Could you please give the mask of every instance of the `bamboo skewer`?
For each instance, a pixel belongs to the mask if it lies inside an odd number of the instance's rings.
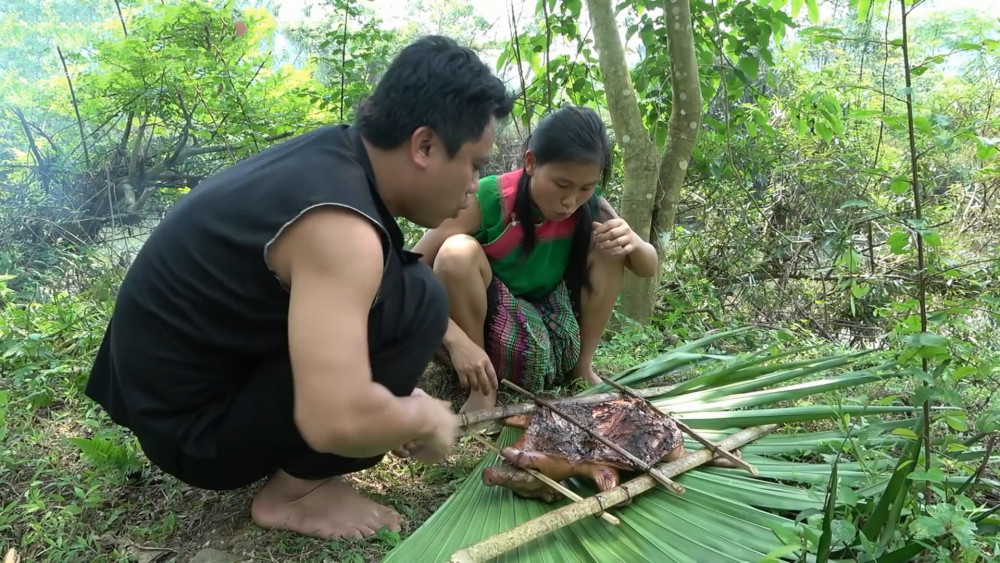
[[[616,487],[583,500],[557,509],[455,552],[450,559],[450,563],[475,563],[489,561],[556,530],[633,498],[655,487],[657,482],[649,475],[643,475]],[[705,448],[691,452],[677,460],[661,465],[662,471],[671,476],[675,476],[710,462],[716,455],[709,449]],[[778,423],[741,430],[719,442],[718,447],[727,451],[737,449],[766,435],[780,427]]]
[[[536,403],[522,403],[524,404],[506,405],[490,409],[486,409],[459,414],[460,427],[468,427],[479,423],[535,412],[538,407]],[[619,393],[613,392],[554,400],[555,405],[586,405],[600,403],[618,397]],[[644,397],[660,395],[672,390],[679,385],[674,385],[654,387],[636,390],[636,395]]]
[[[745,469],[754,477],[759,475],[758,470],[753,466],[744,460],[726,451],[719,448],[716,444],[705,438],[681,421],[671,417],[671,418],[678,428],[688,434],[697,441],[714,452],[717,455],[723,457]],[[645,397],[639,395],[635,391],[616,382],[602,375],[597,376],[603,381],[614,388],[634,398],[643,400],[645,403],[658,412],[662,412]]]
[[[517,467],[527,472],[537,478],[565,496],[574,501],[581,501],[583,498],[558,482],[541,473],[536,470],[525,467]],[[500,449],[490,441],[477,434],[470,434],[471,437],[498,454],[500,454]],[[610,524],[617,526],[621,523],[618,518],[603,511],[601,518]]]
[[[684,488],[675,483],[658,469],[635,456],[600,434],[560,410],[550,402],[543,399],[513,383],[505,379],[503,383],[538,402],[571,423],[585,431],[606,446],[614,450],[628,459],[639,468],[646,472],[660,483],[667,487],[677,494],[683,494]]]

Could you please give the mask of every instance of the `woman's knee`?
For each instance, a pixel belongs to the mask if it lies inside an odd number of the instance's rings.
[[[467,281],[473,273],[483,274],[485,269],[488,273],[489,267],[484,251],[478,241],[470,235],[454,235],[445,240],[438,251],[433,264],[434,273],[446,283]]]

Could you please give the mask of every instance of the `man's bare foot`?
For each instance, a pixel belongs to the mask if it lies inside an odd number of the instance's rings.
[[[309,481],[295,478],[280,470],[256,493],[251,509],[252,518],[257,525],[263,528],[285,530],[320,539],[349,538],[363,539],[374,534],[385,525],[392,531],[400,531],[402,518],[398,513],[362,496],[350,485],[335,477],[318,481]]]

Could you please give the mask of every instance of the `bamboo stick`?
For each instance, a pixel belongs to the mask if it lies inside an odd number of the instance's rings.
[[[545,483],[560,493],[574,501],[580,501],[584,499],[571,490],[554,480],[536,470],[525,467],[518,467]],[[490,441],[477,434],[471,434],[470,436],[495,452],[500,454],[500,449]],[[620,520],[616,517],[606,513],[601,513],[601,518],[610,524],[617,526],[620,525]]]
[[[508,380],[503,380],[503,383],[538,402],[571,423],[585,431],[606,446],[614,450],[628,459],[639,468],[648,473],[659,482],[678,494],[682,494],[685,489],[675,483],[654,466],[647,463],[569,415],[561,411],[550,402],[540,398]]]
[[[649,475],[642,475],[607,491],[557,509],[455,552],[450,559],[450,563],[478,563],[491,560],[558,529],[631,499],[656,486],[656,481]],[[675,476],[710,462],[716,455],[709,449],[705,448],[691,452],[677,460],[661,465],[662,472],[671,476]],[[718,447],[728,451],[739,448],[764,436],[779,428],[779,423],[743,429],[717,443]]]
[[[688,434],[704,446],[712,450],[717,455],[723,457],[745,469],[754,477],[759,475],[758,470],[753,466],[744,460],[724,450],[719,449],[714,443],[700,435],[681,421],[671,417],[671,420],[676,424],[679,429]],[[616,382],[602,375],[597,376],[610,386],[634,398],[643,400],[645,403],[658,412],[662,412],[646,398],[638,395],[631,389]]]
[[[490,409],[486,409],[459,414],[460,427],[468,427],[479,423],[535,412],[539,406],[534,403],[523,403],[512,405],[506,405]],[[585,396],[551,400],[555,405],[586,405],[604,402],[618,397],[620,393],[611,392]],[[679,384],[662,386],[639,389],[634,391],[637,395],[644,398],[658,396],[675,389]]]

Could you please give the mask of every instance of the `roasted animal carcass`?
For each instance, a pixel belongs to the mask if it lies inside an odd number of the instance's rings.
[[[624,456],[595,438],[589,433],[548,408],[540,407],[533,413],[506,418],[506,426],[524,428],[523,436],[515,443],[501,450],[501,456],[508,463],[483,469],[482,480],[488,486],[503,486],[522,496],[552,502],[560,496],[557,492],[522,468],[531,468],[558,482],[574,476],[592,480],[601,492],[619,485],[619,471],[636,471],[641,470]],[[560,411],[592,429],[613,443],[650,465],[663,461],[673,461],[685,455],[682,434],[673,419],[654,409],[642,399],[624,397],[593,404],[567,404],[559,407]],[[728,460],[716,458],[712,464],[731,466]]]

